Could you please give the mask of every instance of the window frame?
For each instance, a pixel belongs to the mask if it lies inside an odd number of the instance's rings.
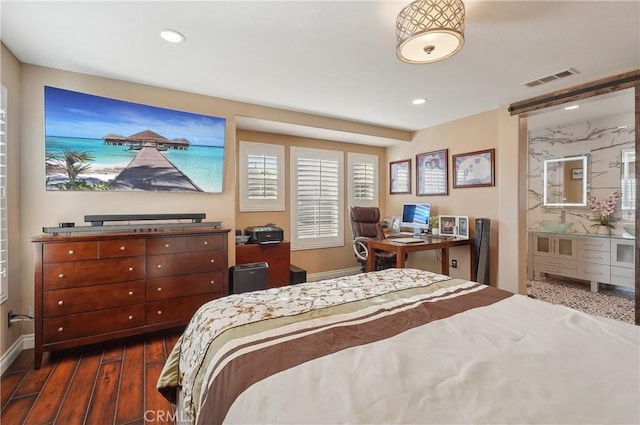
[[[247,141],[240,141],[238,150],[239,164],[239,212],[270,211],[285,211],[285,150],[284,145]],[[276,157],[277,171],[277,195],[276,199],[250,199],[248,195],[248,159],[249,155],[259,155]]]
[[[339,247],[344,247],[344,191],[344,152],[340,151],[292,146],[290,150],[290,206],[291,250],[297,250],[318,249],[322,248]],[[308,159],[324,161],[337,161],[337,213],[336,236],[331,236],[308,238],[298,238],[298,225],[297,221],[298,213],[298,159]]]

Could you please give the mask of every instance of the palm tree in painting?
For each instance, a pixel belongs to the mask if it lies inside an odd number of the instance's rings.
[[[91,168],[91,162],[95,159],[89,152],[83,151],[78,151],[66,149],[60,154],[46,153],[45,161],[47,173],[59,171],[65,173],[68,177],[70,181],[57,185],[62,189],[98,189],[98,187],[90,187],[84,180],[79,178],[81,174],[87,171]]]

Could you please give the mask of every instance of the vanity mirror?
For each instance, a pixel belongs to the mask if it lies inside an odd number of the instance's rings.
[[[621,155],[621,184],[620,188],[621,192],[621,210],[635,210],[636,189],[635,168],[635,149],[623,149]]]
[[[555,159],[545,160],[543,164],[543,174],[542,178],[543,188],[543,206],[548,207],[586,206],[587,198],[587,172],[588,156],[584,155]]]

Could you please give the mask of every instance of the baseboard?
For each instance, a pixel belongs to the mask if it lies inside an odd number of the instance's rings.
[[[29,334],[25,335],[21,335],[2,356],[0,359],[0,375],[4,374],[4,373],[20,354],[23,350],[27,349],[34,348],[34,334]]]
[[[353,267],[355,268],[342,269],[316,273],[307,274],[307,281],[310,282],[340,277],[353,275],[357,274],[361,272],[361,267]]]

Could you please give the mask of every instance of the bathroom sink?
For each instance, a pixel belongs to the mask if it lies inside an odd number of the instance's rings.
[[[541,228],[545,231],[558,233],[562,233],[567,231],[573,226],[573,222],[567,222],[563,223],[555,221],[542,221],[539,223]]]
[[[629,234],[631,236],[635,237],[635,225],[633,224],[626,224],[622,226],[625,232]]]

